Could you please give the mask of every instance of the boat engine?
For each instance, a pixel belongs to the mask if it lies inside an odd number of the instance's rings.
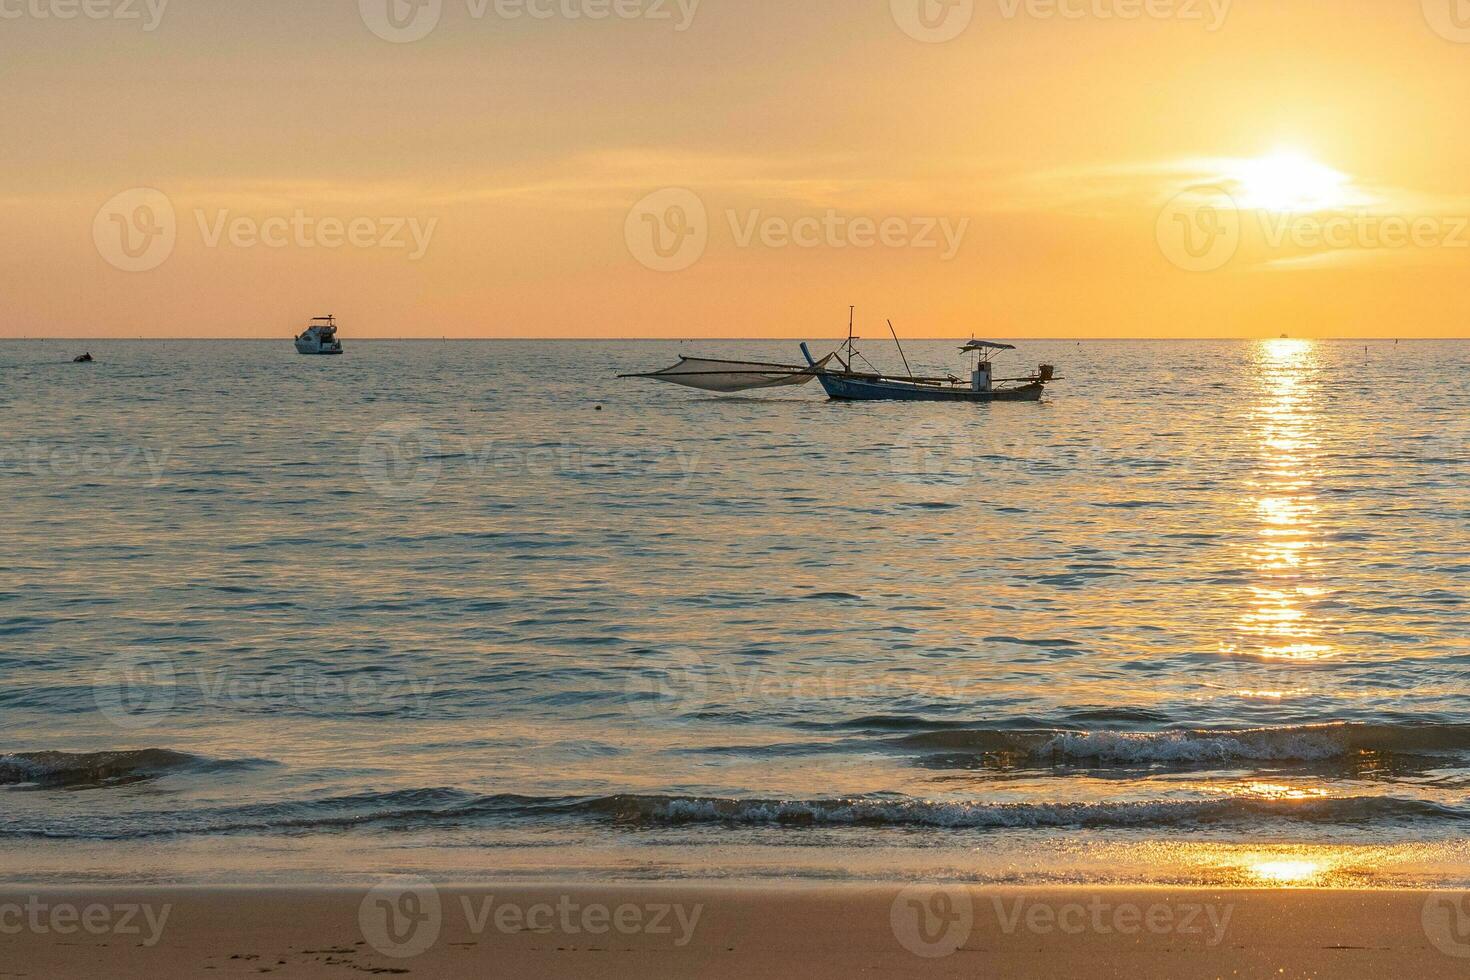
[[[1053,365],[1043,364],[1039,366],[1038,380],[1043,383],[1049,382],[1053,380],[1055,375],[1055,368]]]

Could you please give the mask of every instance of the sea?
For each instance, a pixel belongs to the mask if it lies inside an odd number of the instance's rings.
[[[1001,377],[1055,364],[1059,378],[1040,404],[833,403],[814,384],[724,397],[616,375],[664,368],[684,353],[800,363],[795,341],[362,341],[345,332],[343,357],[302,357],[286,341],[0,341],[0,879],[15,881],[350,881],[393,872],[453,879],[958,880],[979,882],[1373,886],[1470,885],[1470,343],[1420,341],[1022,341],[996,364]],[[967,372],[955,341],[909,341],[903,351],[917,373]],[[887,371],[903,364],[890,343],[862,350]]]

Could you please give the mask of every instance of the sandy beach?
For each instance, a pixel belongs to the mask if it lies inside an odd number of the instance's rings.
[[[7,887],[0,892],[0,978],[175,978],[217,976],[343,977],[359,973],[435,977],[650,977],[849,976],[1310,977],[1461,977],[1470,961],[1470,934],[1457,930],[1464,907],[1461,893],[1400,891],[1134,889],[1130,888],[983,888],[888,885],[595,885],[433,886],[421,879],[393,879],[372,888],[253,888]]]

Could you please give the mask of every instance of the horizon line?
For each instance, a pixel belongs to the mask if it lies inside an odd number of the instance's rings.
[[[347,339],[353,342],[531,342],[556,343],[583,342],[660,342],[683,343],[708,342],[794,342],[824,339],[819,337],[730,336],[726,337],[558,337],[524,336],[493,337],[485,336],[454,337],[390,336],[355,336]],[[1249,335],[1190,337],[1126,336],[1093,337],[1061,336],[1009,336],[996,333],[995,338],[1008,341],[1047,342],[1054,341],[1087,342],[1151,341],[1156,342],[1249,341],[1289,339],[1329,342],[1434,342],[1470,340],[1470,336],[1357,337],[1349,336],[1289,336]],[[0,342],[177,342],[200,343],[237,342],[288,343],[291,338],[243,336],[193,337],[152,336],[101,336],[23,337],[0,337]],[[909,342],[966,342],[970,337],[911,337]],[[837,336],[828,339],[845,342],[847,337]],[[890,343],[890,338],[874,338],[877,342]]]

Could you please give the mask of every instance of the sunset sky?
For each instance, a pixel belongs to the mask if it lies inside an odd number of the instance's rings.
[[[910,336],[994,335],[1008,337],[1467,336],[1470,326],[1470,137],[1464,101],[1470,86],[1470,12],[1457,0],[817,0],[795,3],[670,0],[235,0],[88,0],[90,17],[76,0],[0,0],[0,122],[6,134],[0,208],[11,244],[0,274],[0,336],[290,336],[312,315],[335,312],[350,337],[831,337],[843,332],[848,304],[895,321]]]

